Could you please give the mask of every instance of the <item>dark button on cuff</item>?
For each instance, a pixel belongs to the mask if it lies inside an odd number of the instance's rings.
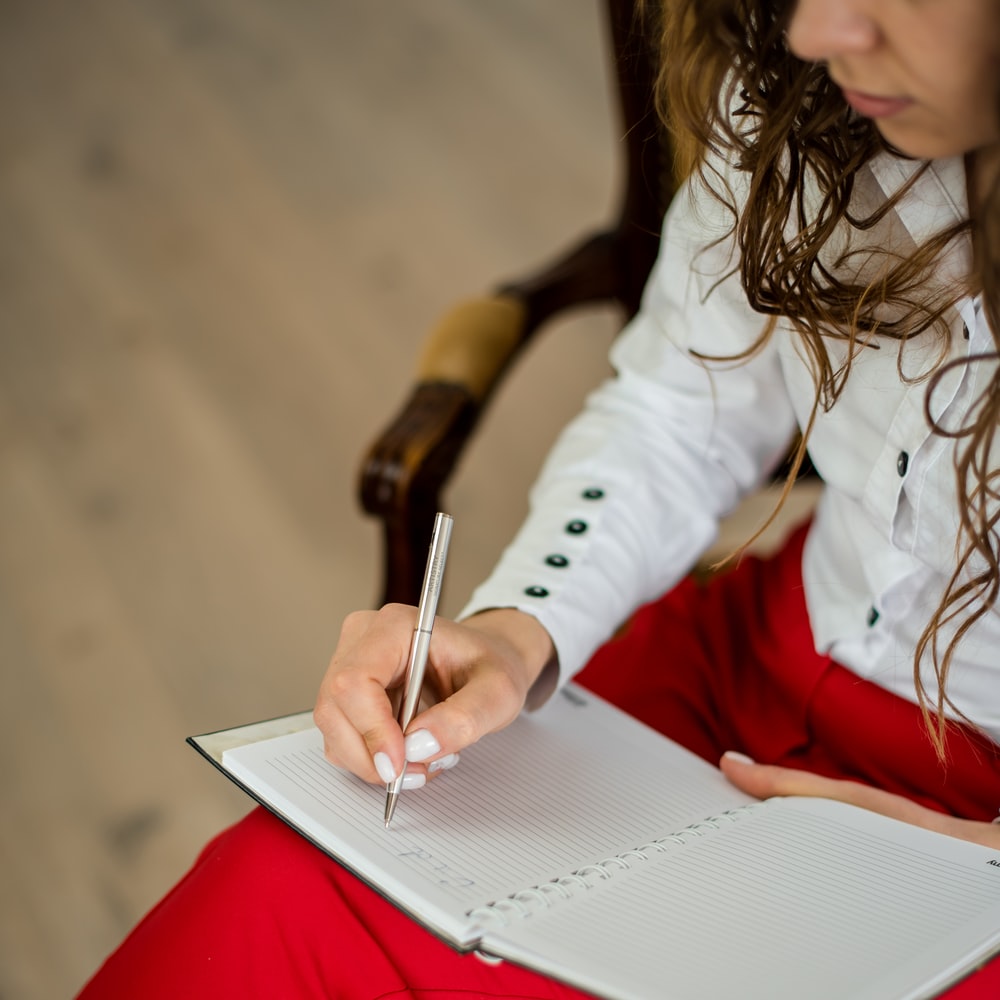
[[[566,532],[572,534],[581,534],[587,531],[588,526],[587,523],[581,520],[574,520],[567,523],[565,528]]]
[[[869,627],[874,626],[880,617],[877,609],[873,605],[868,612],[866,620]]]
[[[605,494],[603,489],[593,487],[584,490],[581,495],[583,499],[590,500],[598,500],[603,498]]]
[[[524,592],[528,597],[542,598],[547,597],[550,593],[545,587],[535,585],[525,588]]]
[[[901,451],[897,458],[897,464],[896,466],[898,475],[901,477],[905,476],[908,468],[908,463],[909,457],[907,451]]]
[[[567,557],[559,554],[552,554],[546,557],[545,562],[550,566],[557,568],[564,568],[569,565],[569,561]]]

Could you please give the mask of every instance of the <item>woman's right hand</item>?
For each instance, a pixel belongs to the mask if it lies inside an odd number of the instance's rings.
[[[555,654],[548,632],[531,616],[510,608],[488,610],[459,623],[436,618],[430,644],[424,691],[435,702],[415,716],[407,730],[407,741],[397,724],[389,693],[403,682],[417,611],[406,605],[388,605],[377,611],[358,611],[346,617],[336,649],[319,690],[313,716],[324,737],[325,754],[333,764],[348,769],[367,781],[386,783],[399,773],[408,755],[404,788],[421,786],[429,775],[428,765],[449,766],[460,751],[488,733],[503,728],[517,716],[532,685]]]

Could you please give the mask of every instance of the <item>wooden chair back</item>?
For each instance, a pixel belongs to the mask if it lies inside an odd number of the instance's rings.
[[[363,509],[383,523],[383,602],[417,603],[434,514],[443,507],[442,492],[494,392],[515,357],[547,321],[568,308],[590,303],[616,303],[627,321],[638,310],[641,294],[657,253],[661,221],[676,187],[675,152],[655,108],[659,39],[656,4],[622,0],[606,0],[606,24],[617,93],[623,165],[618,214],[606,228],[583,235],[542,270],[498,285],[491,294],[459,304],[444,316],[425,341],[414,386],[394,418],[368,449],[361,468],[359,490]]]

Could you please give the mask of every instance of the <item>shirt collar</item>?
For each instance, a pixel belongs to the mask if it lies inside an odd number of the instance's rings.
[[[870,169],[886,197],[890,197],[916,176],[926,166],[924,173],[915,180],[913,186],[896,207],[898,216],[917,243],[921,243],[929,237],[968,218],[968,197],[964,161],[962,157],[952,157],[929,162],[905,158],[884,151],[870,161]]]

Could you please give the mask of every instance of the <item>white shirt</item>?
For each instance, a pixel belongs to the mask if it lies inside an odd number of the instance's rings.
[[[683,188],[668,213],[659,257],[646,289],[642,310],[614,343],[611,356],[616,375],[592,393],[583,412],[564,430],[532,490],[529,517],[489,578],[476,590],[461,617],[489,607],[515,606],[536,616],[555,641],[561,681],[571,676],[639,605],[662,594],[682,578],[716,536],[719,521],[766,478],[812,410],[816,390],[795,334],[781,324],[763,350],[742,362],[699,361],[691,352],[717,357],[736,354],[757,341],[764,319],[749,308],[733,266],[733,241],[711,244],[731,226],[728,214],[696,183]],[[924,415],[925,377],[942,362],[940,337],[921,336],[902,348],[886,337],[858,354],[836,405],[817,414],[808,450],[826,485],[806,545],[802,567],[807,605],[817,648],[861,676],[915,701],[914,648],[956,565],[957,507],[951,441],[931,432]],[[847,235],[830,254],[863,240],[907,250],[967,216],[964,167],[959,159],[934,162],[872,233]],[[948,695],[968,718],[1000,741],[1000,614],[994,605],[961,644],[949,676]],[[932,412],[949,427],[961,426],[983,380],[999,377],[995,361],[956,367],[933,393]],[[857,177],[855,204],[872,209],[919,170],[919,165],[883,153]],[[991,332],[973,300],[965,299],[949,315],[948,359],[993,350]],[[968,269],[968,247],[957,244],[936,270],[936,280],[952,287]],[[830,341],[830,355],[843,357],[842,343]],[[927,665],[923,673],[933,695],[933,673]]]

